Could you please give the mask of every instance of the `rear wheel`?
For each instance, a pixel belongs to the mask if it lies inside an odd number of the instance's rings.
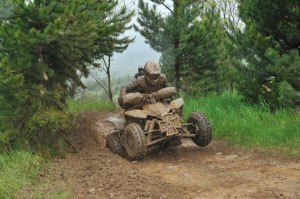
[[[106,146],[113,152],[123,157],[126,156],[126,152],[124,147],[121,142],[120,135],[119,137],[119,132],[114,132],[109,134],[108,134],[106,138]]]
[[[124,136],[124,146],[128,155],[129,158],[134,159],[141,159],[146,155],[147,151],[146,137],[143,130],[141,129],[140,125],[139,125],[135,123],[131,123],[126,126]]]
[[[192,112],[188,119],[187,123],[192,123],[193,125],[188,128],[190,132],[190,133],[195,134],[197,135],[193,138],[192,139],[194,143],[201,147],[207,146],[211,141],[212,137],[212,132],[211,127],[207,119],[202,112]]]

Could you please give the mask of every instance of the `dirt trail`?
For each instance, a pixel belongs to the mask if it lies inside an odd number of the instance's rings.
[[[165,150],[159,153],[150,155],[142,161],[130,162],[110,152],[105,146],[105,136],[113,127],[104,119],[114,114],[111,113],[86,112],[80,115],[81,124],[74,141],[78,147],[79,153],[68,154],[66,158],[52,164],[36,186],[27,188],[24,195],[29,195],[37,191],[45,198],[53,198],[53,194],[61,189],[72,191],[72,198],[111,198],[115,199],[148,198],[185,198],[189,199],[208,198],[300,198],[300,158],[286,158],[266,152],[256,151],[248,151],[234,148],[221,141],[213,141],[208,147],[200,148],[188,141],[184,142],[182,146]]]

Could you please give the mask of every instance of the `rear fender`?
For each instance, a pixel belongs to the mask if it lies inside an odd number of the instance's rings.
[[[116,117],[110,117],[105,120],[113,124],[113,125],[116,130],[124,130],[125,128],[126,123],[125,119]]]

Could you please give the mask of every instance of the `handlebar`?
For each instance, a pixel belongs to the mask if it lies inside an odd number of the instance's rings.
[[[123,96],[123,103],[126,104],[133,105],[137,104],[141,102],[150,103],[154,103],[161,99],[169,98],[176,94],[177,92],[176,88],[174,87],[166,87],[150,94],[143,94],[139,92],[133,93],[129,93]]]

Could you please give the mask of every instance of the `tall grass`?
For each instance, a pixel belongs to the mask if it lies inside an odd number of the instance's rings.
[[[268,106],[262,103],[261,105],[257,106],[250,105],[247,103],[243,102],[242,97],[235,93],[224,92],[221,96],[213,96],[201,98],[193,97],[185,100],[184,114],[186,119],[191,111],[196,110],[201,111],[206,114],[213,127],[213,134],[215,138],[223,138],[235,144],[253,147],[260,147],[277,149],[285,151],[290,154],[300,154],[300,115],[287,110],[281,110],[274,112],[270,112]]]
[[[82,111],[91,110],[101,110],[114,111],[116,107],[112,102],[108,101],[92,99],[88,100],[79,100],[69,99],[67,105],[68,103],[68,109],[70,112],[77,113]]]
[[[34,182],[37,174],[42,167],[43,163],[43,159],[38,155],[34,155],[30,152],[18,151],[13,151],[9,154],[0,154],[0,198],[16,198],[16,194],[21,190],[23,186],[28,185]]]

